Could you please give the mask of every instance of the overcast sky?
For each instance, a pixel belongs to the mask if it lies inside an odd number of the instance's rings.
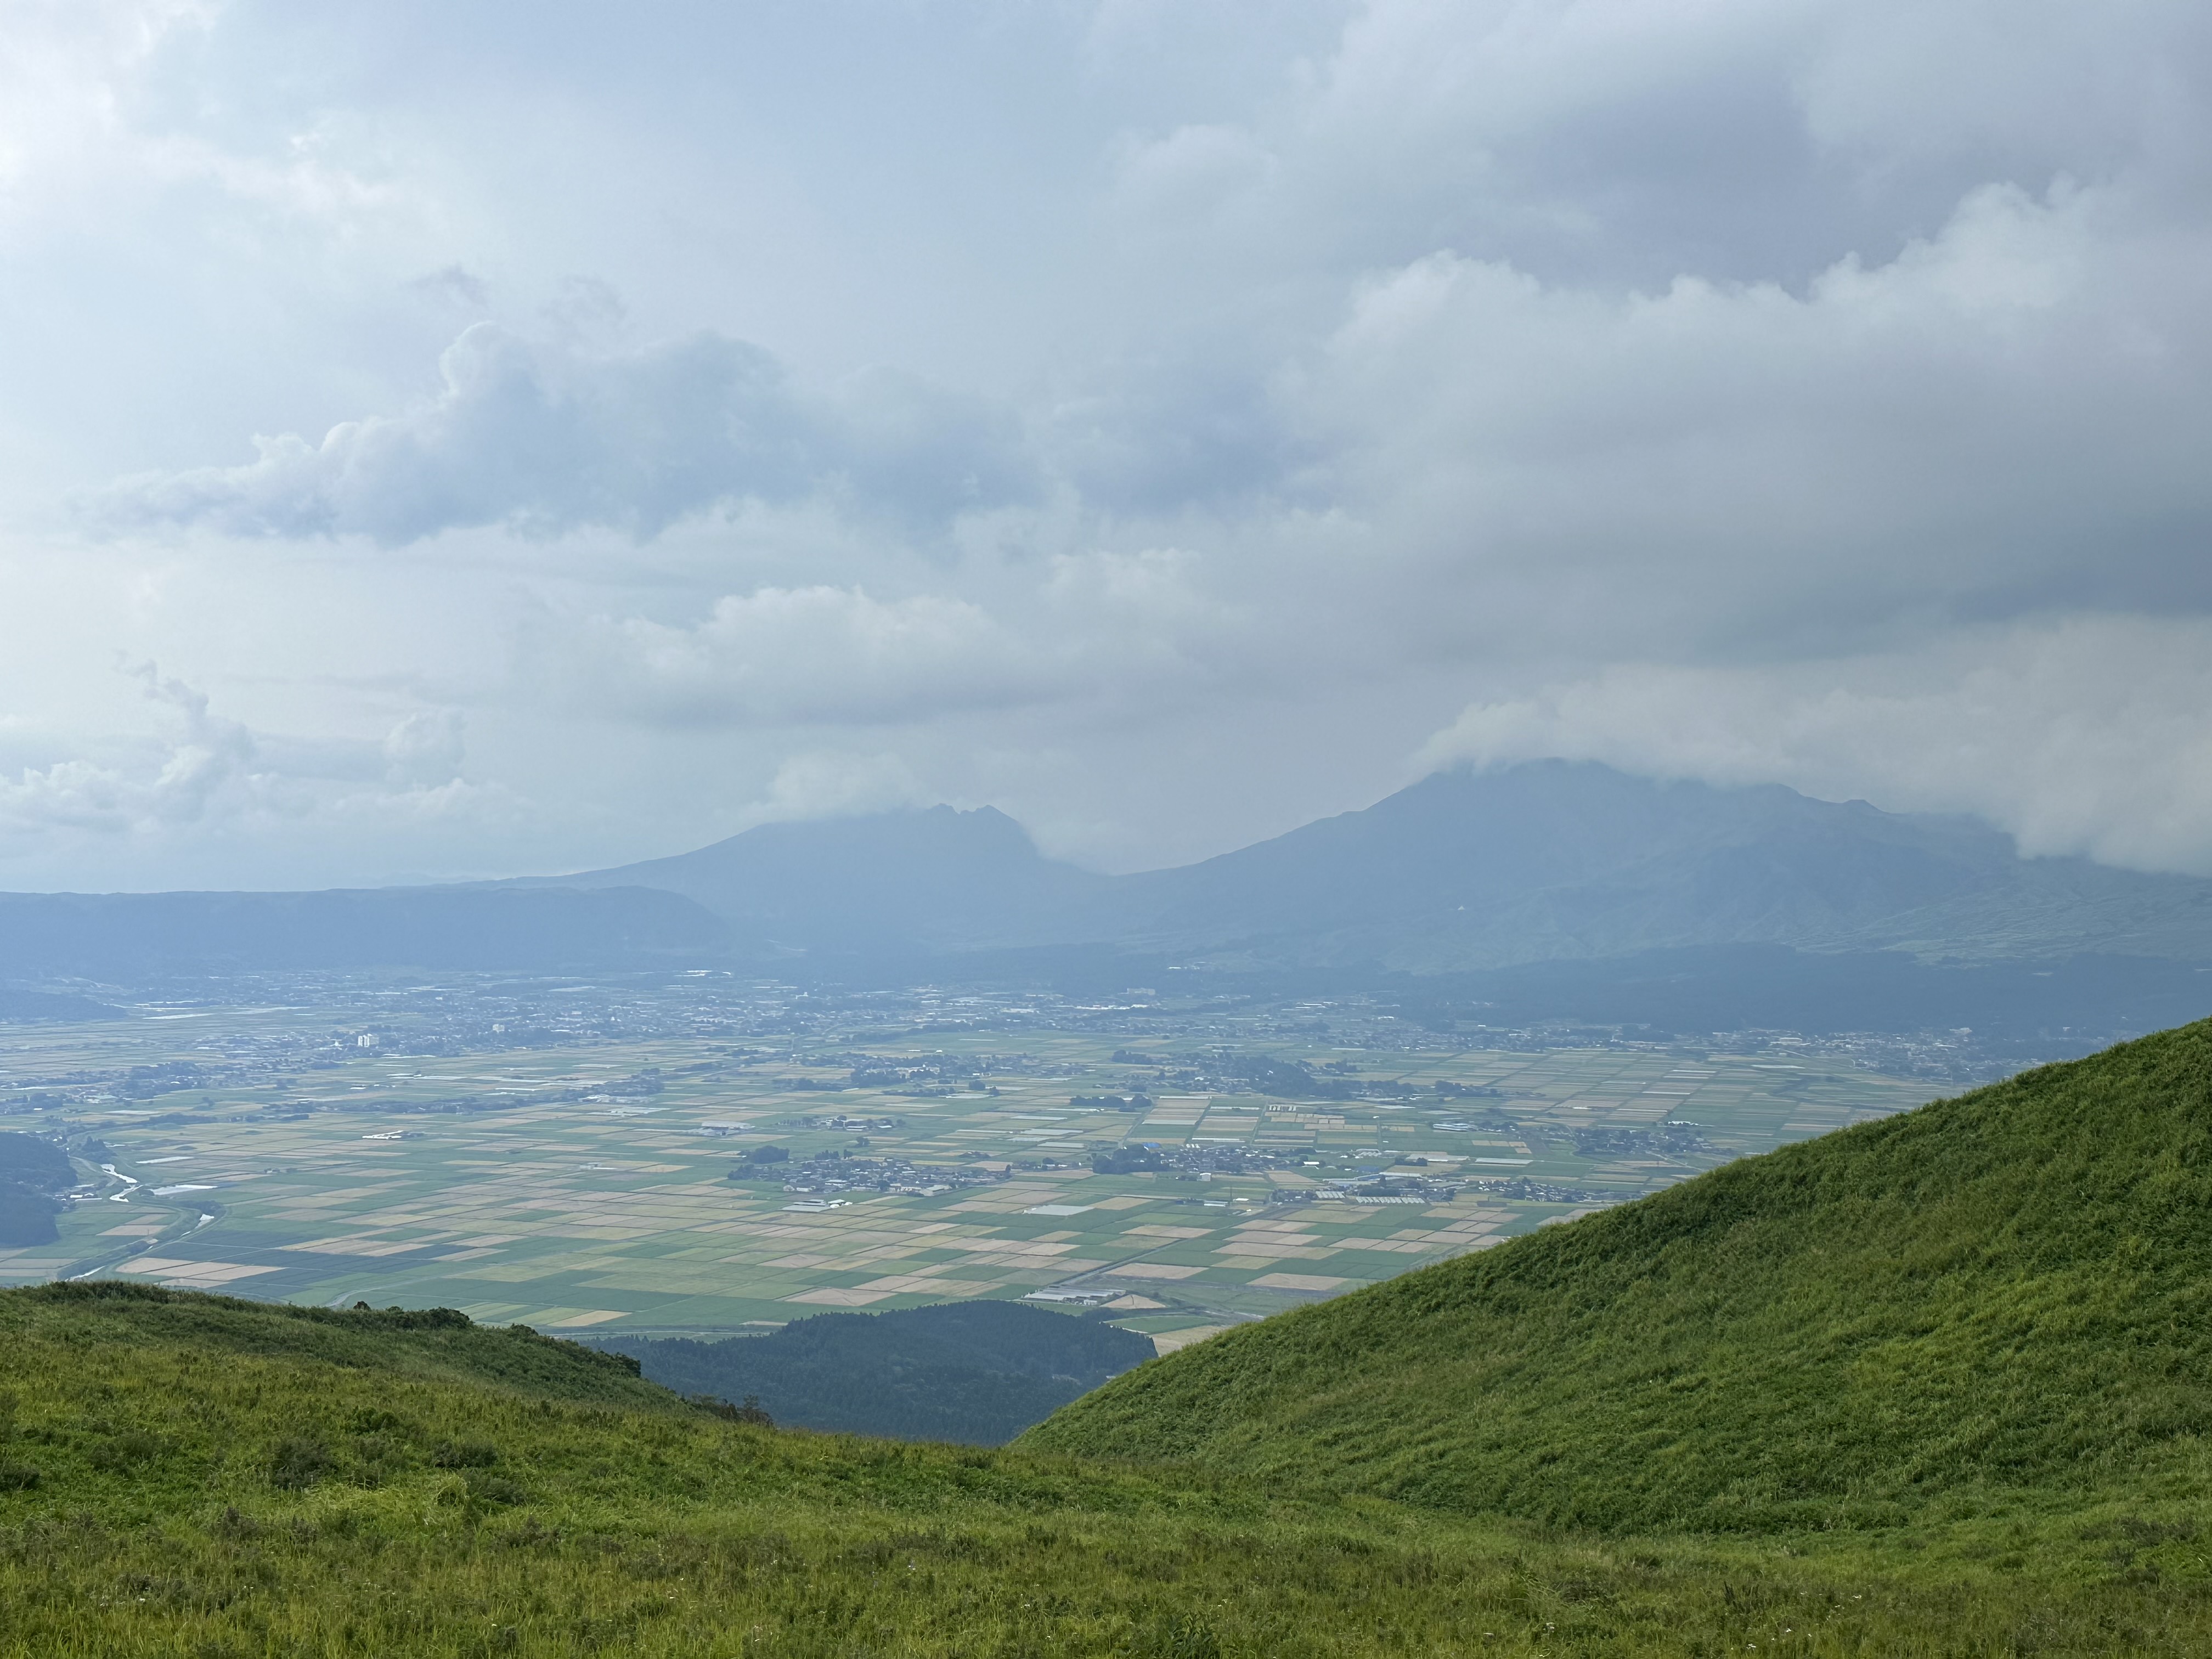
[[[581,867],[682,850],[767,819],[944,801],[1002,806],[1054,853],[1109,869],[1186,861],[1371,801],[1438,765],[1564,753],[1643,770],[1987,815],[2039,851],[2212,872],[2212,11],[2199,0],[832,0],[638,6],[0,0],[0,888],[318,884]]]

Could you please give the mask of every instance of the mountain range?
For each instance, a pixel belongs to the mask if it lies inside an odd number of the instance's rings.
[[[1977,1023],[1958,1010],[1993,1006],[2039,1027],[2086,1024],[2104,1036],[2192,1018],[2205,1012],[2197,972],[2212,965],[2212,880],[2118,870],[2077,858],[2022,858],[2010,836],[1970,817],[1887,813],[1862,801],[1824,802],[1779,786],[1732,787],[1633,777],[1596,763],[1546,761],[1487,771],[1440,772],[1376,803],[1188,866],[1110,876],[1044,857],[1021,826],[996,809],[939,806],[819,822],[770,823],[678,856],[556,877],[447,886],[295,894],[0,895],[0,980],[51,993],[59,979],[126,985],[179,975],[389,966],[565,972],[713,964],[804,979],[1080,980],[1109,990],[1174,971],[1352,988],[1387,983],[1417,1003],[1551,1004],[1551,1012],[1711,1029],[1819,1023],[1833,1005],[1863,1007],[1864,1028]],[[1741,1012],[1763,993],[1772,1018]]]
[[[181,976],[400,966],[432,969],[529,968],[550,971],[686,960],[726,948],[729,929],[710,913],[677,896],[639,887],[601,891],[455,886],[306,892],[0,893],[0,981],[88,981],[129,987]],[[97,1018],[105,1011],[86,998],[32,989],[0,989],[0,1019]]]
[[[1902,951],[1923,961],[1987,962],[2104,954],[2212,961],[2212,880],[2121,871],[2076,858],[2022,859],[2010,836],[1972,818],[1886,813],[1862,801],[1825,803],[1778,785],[1734,788],[1636,778],[1597,763],[1545,761],[1491,772],[1443,771],[1377,803],[1191,866],[1114,877],[1045,859],[1018,823],[995,810],[938,807],[832,822],[764,825],[694,853],[531,884],[588,889],[639,887],[678,894],[714,913],[742,943],[774,951],[935,953],[1085,944],[1173,955],[1216,968],[1370,967],[1423,975],[1699,945],[1763,944],[1823,951]]]

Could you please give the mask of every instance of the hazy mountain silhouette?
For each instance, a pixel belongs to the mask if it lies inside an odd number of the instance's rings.
[[[676,892],[716,913],[740,936],[804,951],[942,951],[1089,943],[1175,954],[1225,967],[1374,966],[1427,974],[1714,945],[1785,945],[1811,950],[1906,950],[1925,958],[1995,961],[2093,952],[2212,960],[2212,881],[2114,870],[2078,859],[2021,859],[2009,836],[1971,818],[1886,813],[1863,802],[1826,803],[1777,785],[1735,788],[1634,778],[1599,764],[1547,761],[1495,771],[1439,773],[1370,806],[1188,866],[1113,878],[1045,859],[1018,824],[994,809],[908,811],[827,823],[765,825],[689,854],[554,879],[564,886],[635,885]]]
[[[743,938],[787,949],[859,951],[956,950],[1115,934],[1113,904],[1116,880],[1042,857],[1022,826],[993,807],[965,811],[941,805],[844,819],[765,824],[694,852],[613,868],[517,884],[539,887],[654,889],[679,895],[716,914]]]
[[[1371,805],[1186,867],[1106,876],[1043,857],[1019,824],[994,809],[927,808],[830,821],[767,824],[693,852],[603,871],[464,886],[295,894],[0,895],[0,977],[74,976],[122,981],[179,973],[390,965],[562,970],[708,959],[749,965],[866,963],[931,975],[992,953],[1081,950],[1109,965],[1123,957],[1231,970],[1332,970],[1443,975],[1717,947],[1786,946],[1801,952],[1903,953],[1923,963],[2021,963],[2097,957],[2212,963],[2212,880],[2117,871],[2078,859],[2021,859],[2009,837],[1971,818],[1886,813],[1863,802],[1826,803],[1778,786],[1733,788],[1635,778],[1597,764],[1547,761],[1487,772],[1439,773]]]
[[[64,976],[127,984],[178,975],[380,967],[555,969],[651,964],[723,951],[731,930],[709,911],[673,893],[636,887],[596,892],[483,886],[337,890],[304,893],[0,894],[0,975],[20,977]],[[88,1018],[34,998],[10,1017]]]
[[[1190,948],[1239,946],[1256,962],[1368,963],[1431,972],[1712,944],[1784,944],[1814,949],[1903,949],[1940,958],[1992,959],[2088,951],[2212,957],[2212,881],[2118,871],[2077,859],[2022,860],[2010,837],[1972,818],[1886,813],[1862,801],[1825,803],[1777,785],[1736,788],[1633,778],[1601,765],[1549,761],[1488,773],[1439,773],[1375,805],[1191,866],[1126,878],[1127,934]]]

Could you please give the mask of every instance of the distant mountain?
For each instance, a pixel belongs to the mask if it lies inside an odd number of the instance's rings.
[[[2066,957],[1936,964],[1899,951],[1802,951],[1783,945],[1686,946],[1598,959],[1559,959],[1498,969],[1370,979],[1395,1015],[1432,1030],[1504,1030],[1552,1023],[1606,1028],[1641,1028],[1644,1035],[1766,1030],[1813,1033],[1967,1030],[1983,1060],[2027,1064],[2085,1054],[2124,1036],[2185,1024],[2212,1010],[2212,966],[2154,957],[2087,953]]]
[[[2076,859],[2021,859],[2008,836],[1969,818],[1890,814],[1862,802],[1825,803],[1778,786],[1734,788],[1634,778],[1601,765],[1548,761],[1492,771],[1439,773],[1376,804],[1192,866],[1132,875],[1101,876],[1042,856],[1018,823],[994,809],[929,808],[830,821],[763,825],[696,852],[603,870],[462,886],[295,894],[0,895],[0,980],[70,977],[127,982],[181,974],[380,966],[586,970],[703,961],[829,975],[1040,975],[1079,959],[1108,977],[1180,967],[1232,972],[1440,975],[1722,947],[1906,956],[1928,964],[2054,964],[2082,957],[2212,964],[2212,880],[2122,872]],[[2157,994],[2178,1008],[2197,994],[2178,981]]]
[[[1109,1383],[1023,1437],[1025,1449],[1144,1459],[1285,1492],[1357,1492],[1584,1529],[1854,1530],[2022,1505],[2072,1516],[2098,1513],[2122,1489],[2201,1492],[2199,1447],[2212,1432],[2212,1328],[2202,1316],[2211,1259],[2202,1218],[2212,1202],[2211,1021],[1726,1166],[1644,1200],[1218,1336]]]
[[[1018,823],[994,810],[904,811],[827,823],[769,824],[684,855],[555,879],[570,887],[632,884],[682,894],[725,919],[737,933],[793,951],[872,955],[1100,944],[1224,968],[1370,968],[1430,974],[1711,945],[1778,945],[1820,951],[1905,951],[1928,960],[2011,961],[2095,953],[2212,961],[2212,881],[2118,871],[2077,859],[2021,859],[2009,837],[1972,818],[1889,814],[1863,802],[1825,803],[1779,786],[1732,788],[1634,778],[1599,764],[1547,761],[1490,772],[1441,772],[1378,803],[1189,866],[1119,877],[1097,876],[1042,857]]]
[[[1113,933],[1109,904],[1115,880],[1043,858],[1020,824],[992,807],[963,811],[942,806],[837,820],[766,824],[691,853],[614,868],[515,884],[593,890],[614,886],[654,889],[679,895],[716,914],[742,937],[789,949],[866,952],[959,950],[1004,944],[1055,941],[1067,933]]]
[[[1733,788],[1633,778],[1601,765],[1547,761],[1492,772],[1439,773],[1377,804],[1191,866],[1122,878],[1123,938],[1267,965],[1370,963],[1418,974],[1721,944],[1784,944],[1804,949],[1904,950],[1930,958],[1984,960],[2103,953],[2212,959],[2212,881],[2118,871],[2077,859],[2021,859],[2011,838],[1972,818],[1885,813],[1862,801],[1825,803],[1778,785]]]
[[[0,894],[0,976],[69,976],[125,984],[178,975],[394,966],[434,969],[592,969],[689,960],[727,948],[731,931],[714,915],[678,895],[636,887],[592,892],[456,887],[287,893]],[[94,1003],[73,1012],[50,999],[33,998],[20,1006],[46,1017],[98,1018]]]

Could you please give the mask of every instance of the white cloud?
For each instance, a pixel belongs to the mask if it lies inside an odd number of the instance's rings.
[[[507,816],[505,792],[469,783],[460,776],[463,746],[460,720],[453,710],[422,710],[401,720],[380,741],[266,734],[213,713],[205,693],[146,664],[132,671],[160,717],[155,734],[107,738],[97,757],[64,759],[0,776],[0,860],[37,867],[52,860],[58,842],[76,836],[139,843],[209,836],[252,838],[264,834],[375,834]]]
[[[1194,585],[1192,555],[1170,548],[1058,556],[988,589],[993,603],[931,592],[883,599],[858,586],[764,587],[715,599],[700,621],[678,623],[631,617],[538,615],[520,632],[521,673],[546,696],[580,713],[675,728],[928,726],[951,718],[1063,714],[1094,719],[1099,708],[1164,707],[1206,682],[1273,677],[1250,606],[1225,605]]]
[[[206,29],[219,9],[202,0],[90,0],[64,5],[13,0],[0,10],[10,48],[0,59],[0,212],[14,216],[66,205],[60,181],[79,173],[88,158],[128,139],[131,93],[161,52],[175,40]]]
[[[803,396],[769,354],[741,342],[705,334],[623,355],[597,356],[519,337],[489,323],[471,325],[441,357],[440,392],[406,413],[343,422],[314,445],[296,435],[258,439],[257,462],[125,480],[93,502],[94,517],[112,526],[206,524],[228,534],[290,538],[360,535],[394,546],[451,530],[501,524],[522,535],[547,538],[587,526],[613,527],[650,538],[679,519],[721,504],[750,501],[781,505],[825,495],[922,526],[1024,496],[1032,486],[1014,434],[985,406],[889,373],[866,377],[836,400]]]
[[[1850,659],[1724,668],[1627,663],[1533,694],[1472,705],[1420,751],[1424,765],[1493,764],[1556,755],[1725,784],[1780,781],[1825,799],[1868,798],[1889,809],[1972,812],[2013,831],[2027,854],[2080,854],[2130,867],[2212,872],[2212,621],[2109,617],[1969,630],[1911,649]]]
[[[933,804],[933,799],[904,759],[896,754],[811,750],[791,756],[778,766],[765,800],[743,818],[749,821],[796,820],[864,814]]]
[[[1239,197],[1264,189],[1279,173],[1279,163],[1250,131],[1234,126],[1200,124],[1183,126],[1162,137],[1132,143],[1120,159],[1115,183],[1117,206],[1139,219],[1182,221],[1218,215]]]
[[[637,618],[592,618],[568,624],[539,623],[525,646],[534,671],[591,710],[670,723],[793,725],[899,723],[1034,696],[1050,683],[1048,668],[1036,653],[967,601],[929,595],[881,601],[858,589],[814,586],[726,596],[696,625],[672,625]]]

